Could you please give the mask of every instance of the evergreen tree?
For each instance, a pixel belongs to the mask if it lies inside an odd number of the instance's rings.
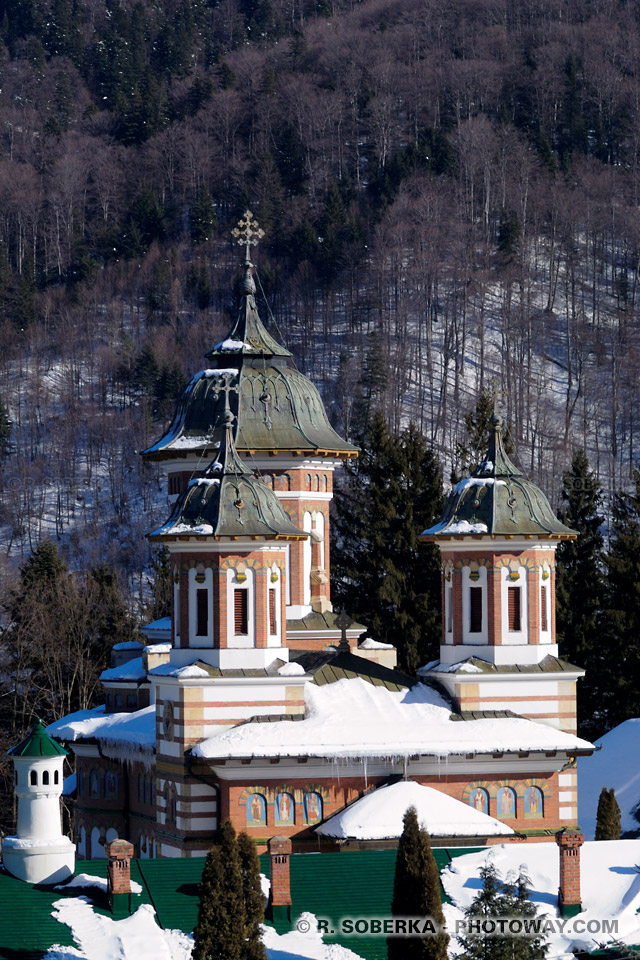
[[[209,241],[212,237],[217,221],[217,217],[214,204],[210,193],[206,185],[202,184],[198,190],[190,210],[190,233],[193,244],[200,244]]]
[[[212,849],[207,857],[199,889],[200,904],[197,924],[194,930],[193,960],[243,960],[246,956],[246,917],[242,871],[235,831],[230,821],[226,820],[223,824],[220,833],[220,844]]]
[[[634,491],[616,496],[613,506],[610,547],[606,560],[605,618],[604,633],[597,638],[602,654],[599,664],[601,679],[600,696],[596,706],[598,713],[594,733],[599,733],[623,721],[640,715],[640,690],[636,679],[640,676],[640,472],[637,468],[634,472]]]
[[[149,578],[152,596],[152,600],[147,611],[153,621],[171,615],[172,582],[170,552],[165,544],[152,552],[150,564],[153,575]]]
[[[563,474],[562,497],[567,506],[560,512],[561,520],[579,534],[576,540],[560,541],[557,551],[556,611],[557,621],[557,634],[561,655],[571,662],[588,668],[580,689],[578,704],[579,725],[588,733],[598,709],[602,674],[600,667],[600,661],[604,652],[601,641],[601,612],[604,604],[603,537],[601,530],[604,518],[599,511],[602,501],[602,492],[583,450],[578,450],[574,455],[570,469]]]
[[[427,831],[419,826],[416,809],[410,806],[404,815],[403,830],[399,842],[395,868],[394,883],[391,911],[393,916],[429,918],[438,932],[424,937],[392,937],[387,940],[388,960],[413,960],[419,958],[431,960],[446,960],[449,937],[444,930],[439,875]]]
[[[264,922],[265,900],[261,887],[259,862],[254,841],[244,832],[240,832],[237,841],[242,877],[246,927],[246,943],[244,957],[248,960],[266,960],[265,948],[262,942],[260,926]]]
[[[595,836],[595,840],[616,840],[620,839],[621,831],[621,812],[613,788],[609,789],[603,786],[598,803]]]
[[[116,643],[141,639],[137,624],[121,591],[117,571],[107,564],[100,564],[91,570],[90,576],[97,589],[97,593],[93,602],[95,607],[94,628],[96,636],[96,655],[102,661],[106,661],[108,650]]]
[[[59,554],[57,546],[50,539],[43,539],[29,559],[24,564],[21,571],[23,591],[42,590],[43,587],[52,585],[61,577],[66,574],[67,569],[65,563]]]
[[[385,399],[388,383],[388,366],[380,336],[376,330],[369,335],[367,349],[356,391],[356,397],[353,404],[351,435],[357,442],[363,441],[371,424],[371,420],[377,410],[384,409]]]
[[[492,394],[486,390],[480,393],[477,399],[474,411],[467,413],[464,417],[467,434],[466,442],[457,444],[456,452],[466,473],[476,469],[484,459],[488,448],[490,435],[492,430],[491,420],[494,410],[494,400]],[[506,453],[511,456],[515,453],[514,446],[507,426],[503,438],[503,442]]]
[[[159,369],[155,354],[151,345],[145,344],[135,360],[133,371],[133,384],[141,391],[147,393],[153,392],[157,382],[159,374]]]
[[[479,870],[483,887],[465,912],[465,918],[471,929],[458,939],[463,949],[459,960],[544,960],[548,949],[541,936],[517,937],[499,934],[483,928],[482,922],[502,918],[534,919],[537,914],[537,908],[529,899],[530,881],[521,867],[517,880],[502,882],[493,863],[487,863]],[[480,924],[480,929],[472,925],[474,921]]]
[[[401,666],[411,671],[436,655],[440,639],[440,582],[436,552],[431,545],[418,544],[417,537],[440,513],[442,502],[441,476],[437,459],[413,424],[398,439],[391,435],[383,416],[379,411],[374,417],[358,462],[347,468],[346,480],[336,500],[335,543],[333,555],[334,583],[338,600],[353,616],[366,624],[374,638],[397,645]]]

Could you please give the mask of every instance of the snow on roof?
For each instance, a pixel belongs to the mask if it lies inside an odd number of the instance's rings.
[[[369,650],[376,649],[394,649],[393,644],[385,643],[381,641],[377,641],[370,637],[366,637],[359,645],[359,649]]]
[[[183,679],[200,679],[202,678],[209,679],[210,675],[204,668],[194,664],[190,664],[182,666],[177,666],[174,664],[166,663],[158,666],[149,671],[149,675],[154,676],[168,676]]]
[[[422,535],[432,535],[437,533],[446,532],[448,534],[482,534],[488,532],[487,524],[481,523],[471,523],[466,520],[462,520],[452,523],[446,521],[442,521],[435,525],[423,531]]]
[[[115,681],[113,680],[123,681],[127,680],[132,681],[138,681],[146,678],[146,672],[143,666],[142,657],[138,657],[129,661],[122,665],[104,670],[100,675],[100,681]]]
[[[412,781],[403,781],[379,787],[314,829],[317,834],[343,839],[376,840],[399,838],[403,829],[403,818],[407,809],[412,806],[416,808],[420,824],[434,837],[470,837],[511,835],[515,832],[509,826],[438,790]]]
[[[293,661],[283,664],[278,670],[278,674],[281,676],[301,676],[305,674],[305,668],[299,663]]]
[[[90,710],[82,710],[64,717],[48,726],[47,730],[51,735],[68,742],[74,742],[84,739],[96,739],[106,746],[113,748],[118,756],[128,757],[138,753],[149,753],[155,746],[155,704],[137,711],[126,713],[105,714],[105,707],[101,706]]]
[[[573,919],[561,926],[557,914],[557,898],[559,882],[559,855],[556,843],[508,844],[492,846],[480,852],[455,858],[441,874],[442,887],[454,903],[442,905],[449,930],[456,930],[456,922],[463,919],[462,912],[472,901],[480,889],[479,870],[488,861],[493,862],[503,880],[510,871],[518,873],[521,864],[531,881],[531,900],[537,905],[540,915],[547,914],[552,922],[548,928],[549,957],[565,957],[573,959],[572,952],[590,952],[600,945],[615,940],[630,944],[640,943],[640,922],[637,911],[640,907],[640,876],[634,867],[640,860],[640,839],[603,842],[586,842],[581,849],[581,881],[582,911],[574,920],[580,922],[576,932],[572,932]],[[615,918],[618,922],[617,932],[608,934],[603,931],[603,921]],[[460,946],[452,938],[451,947],[454,952],[461,952]],[[592,933],[587,932],[592,921],[597,921],[591,927]]]
[[[140,650],[142,646],[138,641],[126,641],[115,644],[111,649],[116,651],[127,650]]]
[[[415,754],[442,757],[473,752],[478,753],[565,750],[569,752],[593,747],[588,742],[545,725],[520,718],[499,718],[452,722],[450,708],[437,691],[426,685],[418,684],[411,689],[395,692],[355,677],[319,687],[310,683],[305,684],[306,718],[298,722],[246,723],[204,741],[193,748],[194,755],[208,759],[262,756],[312,756],[329,758],[378,757],[407,757]]]
[[[595,745],[601,749],[588,758],[581,758],[578,764],[579,791],[578,796],[578,817],[581,828],[589,840],[594,838],[598,800],[602,787],[614,788],[621,811],[621,825],[623,831],[640,830],[640,821],[633,816],[633,811],[637,808],[640,814],[640,718],[627,720],[597,740]]]
[[[146,634],[170,630],[171,628],[171,616],[166,616],[144,625],[141,629]]]
[[[172,644],[169,642],[163,642],[147,645],[144,649],[147,654],[159,654],[170,653],[172,649]]]

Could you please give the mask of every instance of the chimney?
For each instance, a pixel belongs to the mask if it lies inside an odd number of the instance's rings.
[[[556,842],[559,848],[559,879],[558,902],[561,915],[566,918],[575,916],[582,911],[580,884],[580,848],[584,842],[584,835],[577,830],[566,828],[555,835]]]
[[[290,839],[284,836],[274,836],[268,842],[268,847],[270,858],[270,875],[271,883],[270,898],[268,910],[271,919],[275,921],[279,920],[290,922],[291,916],[290,857],[292,849],[292,843]]]
[[[130,916],[131,910],[131,896],[130,863],[134,853],[134,846],[124,839],[117,839],[105,845],[105,850],[108,861],[107,873],[109,906],[113,914],[118,917]]]

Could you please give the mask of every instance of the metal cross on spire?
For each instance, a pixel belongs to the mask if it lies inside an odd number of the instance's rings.
[[[232,392],[239,393],[239,389],[237,385],[231,385],[236,375],[226,372],[221,375],[222,383],[218,383],[211,387],[213,391],[218,396],[221,392],[225,394],[224,400],[223,423],[226,426],[231,426],[235,418],[230,408],[229,397]]]
[[[236,239],[238,244],[245,246],[245,255],[246,261],[250,261],[250,247],[257,245],[260,239],[264,237],[265,232],[254,218],[252,212],[247,209],[244,214],[244,218],[239,220],[237,225],[232,231],[232,235]]]

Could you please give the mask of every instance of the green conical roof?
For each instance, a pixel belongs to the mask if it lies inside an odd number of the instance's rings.
[[[48,757],[61,755],[64,756],[68,755],[67,751],[49,736],[44,725],[39,719],[34,725],[29,735],[18,744],[8,750],[8,755],[15,757]]]
[[[421,540],[435,540],[456,539],[471,535],[476,536],[541,538],[555,540],[576,538],[577,533],[557,519],[543,491],[524,476],[522,470],[514,464],[504,449],[503,439],[504,421],[495,412],[491,419],[492,432],[486,457],[469,478],[461,480],[451,492],[439,522],[422,533]]]
[[[268,333],[259,317],[254,295],[255,286],[251,272],[253,265],[247,260],[244,265],[243,298],[237,321],[227,336],[206,355],[212,366],[195,375],[181,396],[172,424],[164,436],[142,454],[146,459],[165,460],[193,452],[201,456],[213,455],[222,440],[225,404],[219,387],[226,373],[233,377],[234,389],[230,398],[231,408],[237,419],[234,426],[235,443],[240,452],[288,452],[345,457],[357,457],[357,448],[339,437],[329,422],[320,396],[315,386],[292,365],[291,354]]]
[[[220,539],[246,537],[265,539],[301,540],[309,536],[290,521],[276,495],[267,485],[252,474],[237,454],[232,435],[233,414],[227,409],[223,439],[217,457],[207,468],[202,476],[191,481],[176,503],[169,519],[164,525],[149,535],[150,540],[163,540],[186,536]]]

